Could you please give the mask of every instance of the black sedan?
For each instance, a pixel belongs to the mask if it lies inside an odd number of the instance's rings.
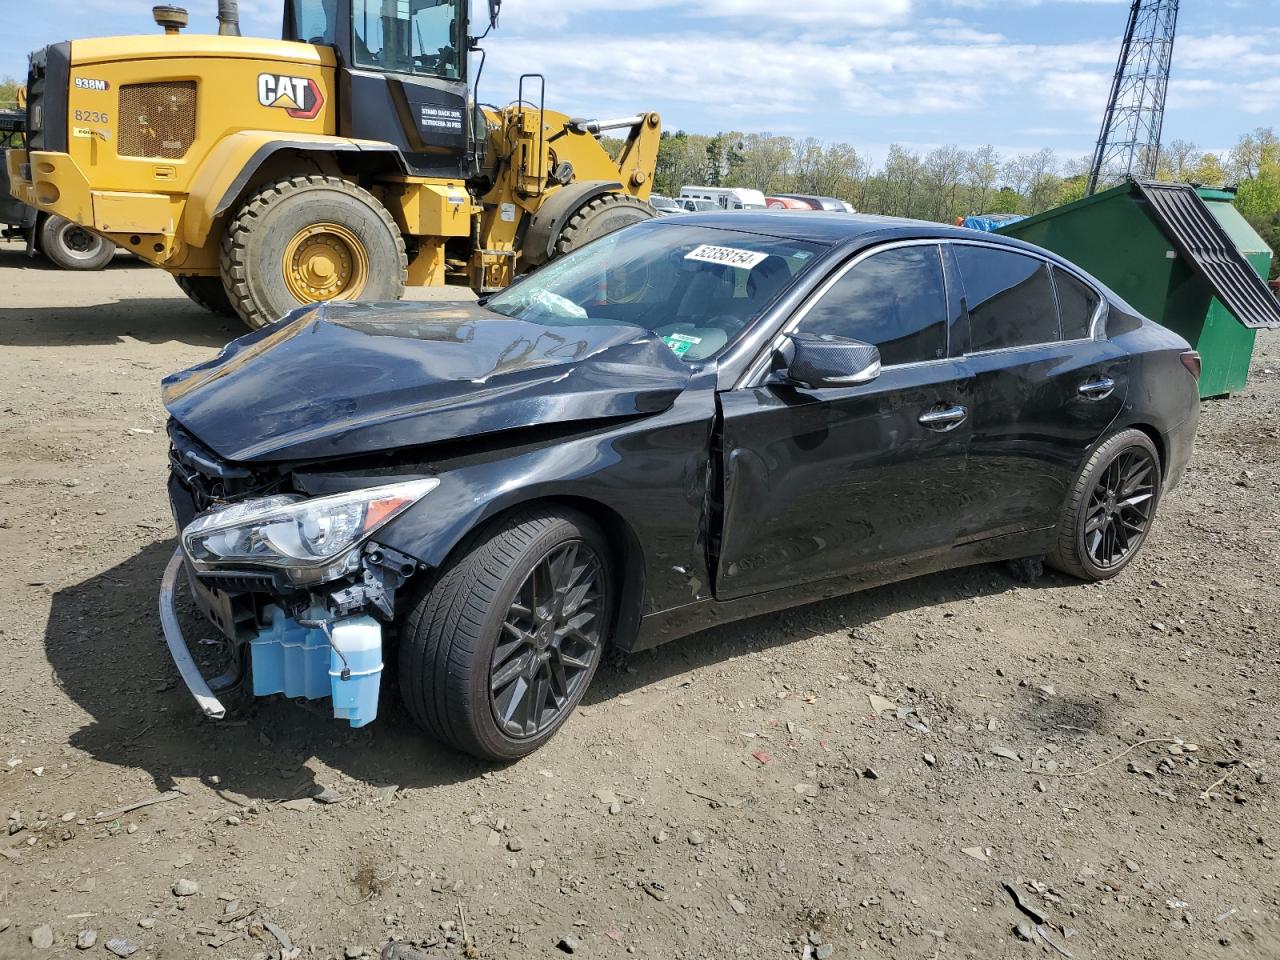
[[[1197,419],[1198,357],[1180,337],[1142,317],[1090,276],[1050,253],[1016,241],[928,223],[855,216],[744,212],[682,215],[634,225],[554,261],[479,304],[335,303],[304,308],[231,344],[215,359],[164,380],[172,443],[170,493],[182,540],[162,584],[162,616],[173,656],[206,714],[222,716],[222,698],[238,693],[333,699],[335,715],[359,726],[376,716],[384,648],[397,657],[401,694],[411,713],[431,734],[483,758],[510,759],[530,753],[562,727],[587,688],[607,646],[638,650],[726,621],[958,565],[1039,556],[1071,576],[1096,581],[1121,572],[1148,537],[1162,494],[1177,482],[1190,455]],[[174,586],[184,568],[198,604],[228,638],[233,668],[211,683],[199,676],[173,612]]]

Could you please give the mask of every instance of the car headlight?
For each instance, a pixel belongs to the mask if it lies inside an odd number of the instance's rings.
[[[321,582],[344,574],[356,566],[356,548],[375,531],[438,486],[440,480],[432,478],[362,489],[340,494],[306,498],[295,495],[272,496],[234,504],[194,519],[182,532],[184,551],[198,570],[219,567],[265,567],[281,569],[296,583]]]

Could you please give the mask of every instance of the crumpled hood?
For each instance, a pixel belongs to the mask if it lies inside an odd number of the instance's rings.
[[[224,459],[241,462],[320,459],[399,448],[536,425],[655,413],[667,409],[688,383],[692,372],[657,335],[637,327],[572,323],[547,325],[508,318],[473,303],[331,303],[305,308],[277,323],[231,342],[215,359],[164,378],[161,391],[166,410],[187,430]]]

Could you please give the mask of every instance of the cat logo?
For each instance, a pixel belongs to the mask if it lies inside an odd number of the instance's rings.
[[[324,102],[324,97],[318,84],[312,79],[290,76],[263,73],[258,76],[258,101],[263,106],[283,109],[292,118],[308,120],[316,118]]]

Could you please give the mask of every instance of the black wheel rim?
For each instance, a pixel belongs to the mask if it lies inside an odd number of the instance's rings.
[[[50,242],[60,248],[63,255],[78,261],[86,261],[91,260],[98,255],[103,242],[100,238],[74,223],[67,221],[56,226]]]
[[[1148,452],[1139,448],[1130,448],[1117,455],[1101,473],[1090,496],[1084,529],[1085,547],[1092,562],[1100,569],[1109,569],[1124,563],[1140,545],[1148,530],[1153,514],[1158,473],[1156,462]]]
[[[71,228],[64,236],[64,240],[68,248],[74,252],[82,254],[90,252],[97,244],[95,236],[80,228]]]
[[[598,555],[583,542],[575,540],[558,545],[538,562],[522,584],[508,610],[491,661],[489,676],[491,709],[499,729],[512,738],[525,739],[539,735],[552,727],[578,702],[600,654],[604,598],[604,571]]]

